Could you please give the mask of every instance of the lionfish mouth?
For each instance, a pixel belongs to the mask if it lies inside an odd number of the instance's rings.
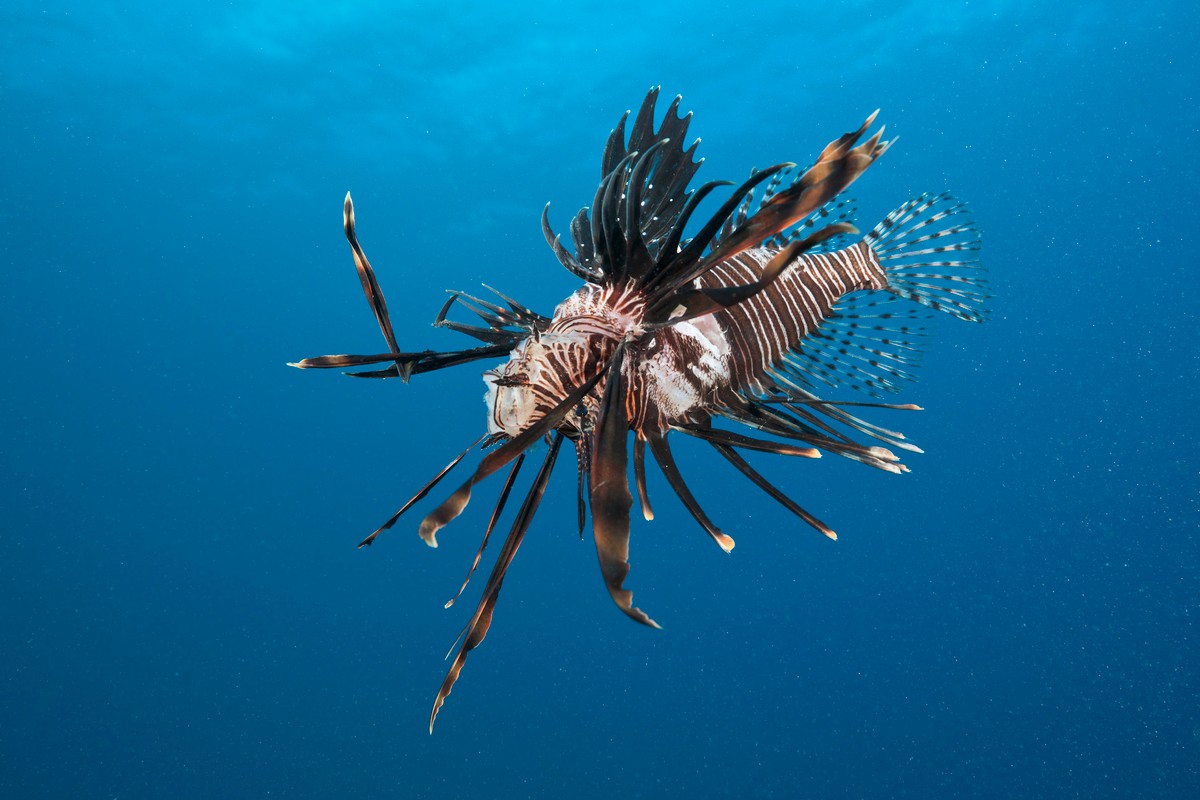
[[[703,440],[765,493],[831,540],[836,534],[757,471],[740,454],[745,450],[812,458],[828,451],[892,473],[907,472],[892,449],[921,452],[900,433],[866,422],[846,410],[853,407],[917,410],[917,405],[876,402],[911,377],[924,337],[922,306],[970,321],[984,320],[985,280],[976,257],[980,238],[962,203],[947,195],[923,195],[900,206],[863,237],[852,224],[853,205],[838,196],[888,149],[882,128],[863,140],[876,115],[829,143],[806,171],[788,161],[751,174],[693,234],[685,235],[701,201],[728,182],[712,181],[691,189],[698,141],[683,147],[692,115],[679,115],[677,96],[656,126],[657,87],[648,93],[626,134],[628,111],[607,138],[596,196],[569,223],[574,250],[567,249],[542,212],[542,230],[558,262],[585,283],[547,318],[495,290],[495,302],[454,291],[433,324],[473,337],[482,345],[455,351],[401,351],[374,271],[357,239],[352,197],[344,198],[344,226],[361,284],[389,349],[381,354],[312,357],[290,365],[301,368],[378,367],[347,374],[368,378],[402,378],[485,359],[508,359],[487,373],[488,431],[455,457],[358,547],[370,545],[480,445],[487,450],[467,480],[421,520],[419,534],[433,548],[439,531],[463,512],[477,484],[504,468],[508,471],[473,562],[448,608],[463,594],[505,509],[529,448],[545,438],[550,445],[514,516],[474,612],[456,642],[457,654],[436,696],[429,721],[430,731],[469,654],[489,631],[501,585],[540,504],[565,437],[576,447],[578,524],[582,537],[588,513],[603,579],[615,605],[636,622],[659,628],[625,589],[633,499],[628,477],[631,433],[634,481],[644,519],[654,519],[646,486],[646,445],[669,485],[701,527],[727,553],[735,542],[712,522],[687,487],[667,441],[673,431]],[[818,397],[818,386],[853,386],[876,400],[836,401]],[[482,325],[451,320],[448,313],[458,305],[475,314]],[[862,445],[855,434],[881,443]]]

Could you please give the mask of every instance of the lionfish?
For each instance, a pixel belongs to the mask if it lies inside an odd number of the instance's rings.
[[[658,628],[626,589],[632,498],[628,477],[630,433],[634,479],[643,517],[653,519],[646,483],[645,452],[648,447],[668,483],[700,526],[727,553],[735,541],[712,522],[684,481],[669,444],[670,432],[700,438],[768,495],[825,536],[836,540],[834,531],[772,484],[740,455],[745,450],[812,458],[826,451],[893,473],[907,472],[891,448],[921,452],[901,434],[864,421],[845,409],[856,406],[917,410],[917,405],[824,400],[817,385],[850,385],[878,399],[910,376],[924,331],[916,322],[924,306],[970,321],[982,321],[985,283],[975,255],[981,240],[962,203],[947,194],[919,196],[896,208],[863,237],[851,223],[852,203],[838,196],[890,147],[881,129],[859,144],[879,113],[826,146],[810,168],[800,171],[789,161],[750,174],[705,222],[688,231],[700,203],[728,180],[689,186],[702,161],[693,159],[699,140],[683,147],[692,114],[680,116],[677,96],[656,127],[657,87],[647,94],[627,133],[628,110],[606,140],[599,184],[591,206],[582,208],[569,223],[574,253],[550,229],[547,204],[540,223],[556,259],[584,284],[546,317],[493,289],[494,302],[453,291],[433,323],[482,341],[482,346],[448,352],[401,352],[377,278],[357,238],[351,196],[344,198],[344,227],[362,286],[388,346],[385,354],[312,357],[290,365],[301,368],[338,368],[388,364],[383,369],[347,373],[363,378],[401,378],[484,359],[508,359],[485,374],[488,431],[455,458],[358,547],[366,546],[434,488],[476,445],[488,450],[468,479],[420,522],[419,536],[434,548],[438,531],[462,513],[478,483],[506,466],[510,468],[465,581],[447,608],[463,593],[500,518],[528,450],[543,438],[549,443],[540,466],[520,505],[474,612],[455,643],[458,652],[432,704],[430,731],[471,650],[480,645],[490,627],[502,583],[543,497],[564,439],[574,444],[578,467],[578,526],[582,537],[589,509],[602,578],[617,608],[639,623]],[[484,324],[469,324],[447,318],[456,304],[474,313]],[[880,443],[862,444],[846,430]]]

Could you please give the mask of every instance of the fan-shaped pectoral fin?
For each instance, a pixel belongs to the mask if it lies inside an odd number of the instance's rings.
[[[594,537],[603,578],[614,603],[626,614],[637,622],[656,628],[661,627],[646,614],[632,605],[632,592],[622,586],[629,571],[628,554],[632,500],[627,477],[628,460],[627,441],[629,426],[625,403],[625,389],[621,369],[625,347],[621,344],[611,363],[595,429],[591,469],[590,492]]]

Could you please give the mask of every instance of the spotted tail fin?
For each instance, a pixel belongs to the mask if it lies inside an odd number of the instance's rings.
[[[981,240],[980,232],[971,220],[965,204],[946,193],[916,197],[888,214],[865,238],[887,275],[889,284],[886,290],[896,295],[968,321],[981,322],[986,316],[987,282],[977,255]]]

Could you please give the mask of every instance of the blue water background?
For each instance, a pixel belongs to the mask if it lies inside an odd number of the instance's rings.
[[[516,797],[1195,797],[1200,782],[1197,390],[1195,254],[1200,16],[1190,2],[1043,4],[1011,2],[690,3],[99,2],[5,4],[0,14],[0,351],[0,795],[13,798]],[[997,296],[987,326],[942,320],[918,382],[901,395],[924,413],[870,412],[924,447],[901,478],[837,459],[754,461],[841,534],[835,544],[805,527],[693,441],[676,445],[684,472],[713,517],[739,544],[730,556],[718,550],[651,469],[657,521],[634,521],[629,587],[665,630],[634,626],[607,599],[590,541],[577,538],[570,450],[508,578],[488,640],[472,657],[431,738],[425,726],[449,646],[479,596],[482,570],[458,607],[443,611],[473,556],[499,477],[430,551],[414,534],[421,508],[364,552],[353,547],[484,427],[478,363],[400,383],[292,370],[284,362],[323,353],[383,350],[341,232],[341,198],[353,190],[361,237],[387,294],[402,347],[454,349],[470,341],[428,326],[449,289],[495,286],[546,313],[578,284],[546,249],[537,221],[545,201],[558,230],[594,193],[603,141],[619,115],[655,84],[694,111],[706,178],[733,178],[784,159],[805,162],[876,108],[898,142],[853,188],[864,227],[915,193],[950,189],[972,204]]]

